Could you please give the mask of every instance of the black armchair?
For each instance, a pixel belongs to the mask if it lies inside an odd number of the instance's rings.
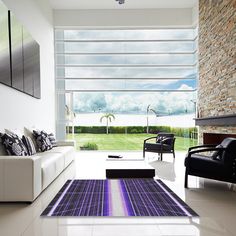
[[[191,175],[201,177],[223,181],[234,183],[236,183],[236,138],[225,138],[220,145],[216,146],[217,145],[205,145],[197,146],[189,148],[188,154],[185,159],[185,165],[186,169],[185,176],[185,188],[189,187],[188,186],[188,175]],[[206,155],[206,152],[211,153],[210,155]]]
[[[175,152],[174,148],[175,140],[174,134],[166,133],[159,133],[157,136],[148,138],[144,140],[143,149],[143,157],[145,157],[145,152],[151,152],[158,153],[160,156],[161,161],[162,159],[163,153],[172,153],[174,158],[175,158]],[[155,139],[155,143],[147,142],[150,140],[152,140]]]

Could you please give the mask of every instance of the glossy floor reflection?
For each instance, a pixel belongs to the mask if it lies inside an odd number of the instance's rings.
[[[60,189],[67,179],[73,178],[82,179],[104,179],[107,152],[78,152],[74,163],[67,168],[32,204],[0,204],[0,236],[30,235],[73,236],[77,235],[86,236],[113,235],[125,236],[174,235],[180,236],[185,235],[207,236],[216,235],[222,236],[227,235],[231,236],[235,235],[236,229],[235,219],[236,213],[236,197],[235,186],[225,183],[193,177],[189,177],[189,190],[183,188],[184,176],[184,152],[178,152],[174,162],[172,155],[165,154],[162,162],[158,161],[157,157],[153,154],[148,154],[146,159],[156,170],[156,178],[160,178],[181,198],[201,216],[199,218],[173,217],[130,217],[126,218],[122,217],[58,217],[44,218],[39,216]],[[142,158],[142,152],[130,152],[122,153],[117,153],[130,158]]]

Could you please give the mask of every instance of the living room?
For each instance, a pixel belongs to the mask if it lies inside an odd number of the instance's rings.
[[[0,5],[0,99],[1,114],[0,131],[1,135],[0,170],[0,235],[190,235],[235,235],[235,228],[235,149],[236,127],[235,26],[236,0],[180,0],[176,1],[152,0],[140,2],[132,0],[119,1],[115,0],[89,1],[61,0],[1,0]],[[96,150],[79,150],[90,143]],[[17,148],[6,149],[11,143],[17,144]],[[191,147],[204,144],[204,150]],[[173,144],[169,150],[166,146],[170,139]]]

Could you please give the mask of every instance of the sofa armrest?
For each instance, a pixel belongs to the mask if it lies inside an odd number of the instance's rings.
[[[41,158],[39,155],[35,155],[31,157],[6,156],[0,156],[0,201],[9,202],[16,202],[20,201],[25,202],[31,202],[39,195],[42,190],[41,165]]]
[[[76,145],[76,144],[75,140],[59,140],[61,141],[57,141],[57,146],[71,146],[75,147]]]

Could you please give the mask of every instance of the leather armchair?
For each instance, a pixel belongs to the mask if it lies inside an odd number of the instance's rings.
[[[166,133],[159,133],[157,136],[148,138],[144,140],[143,149],[143,157],[145,157],[145,152],[151,152],[158,153],[160,156],[161,161],[162,159],[163,153],[172,153],[174,158],[175,158],[175,152],[174,148],[175,140],[174,134]],[[155,139],[155,143],[148,141]]]
[[[185,174],[185,188],[189,187],[188,186],[188,175],[191,175],[201,177],[223,181],[234,183],[236,183],[236,138],[225,138],[220,145],[216,146],[217,145],[205,145],[197,146],[189,148],[188,153],[185,159],[185,165],[186,169]],[[212,153],[209,155],[205,154],[207,153]]]

